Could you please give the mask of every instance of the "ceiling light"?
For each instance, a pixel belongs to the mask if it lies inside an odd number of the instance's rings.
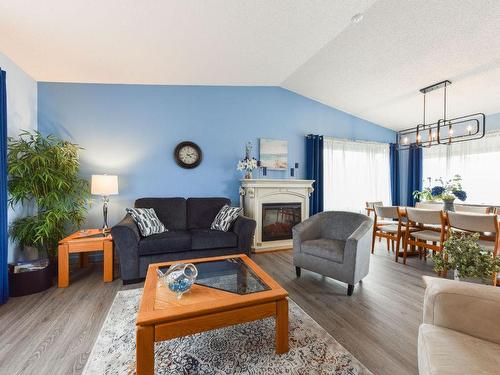
[[[354,24],[358,23],[362,20],[364,16],[363,13],[357,13],[359,14],[355,14],[351,19],[351,22]]]
[[[453,118],[451,119],[447,118],[447,88],[451,83],[448,79],[421,89],[420,91],[423,95],[423,119],[422,123],[413,127],[400,131],[398,139],[403,141],[399,143],[399,149],[408,149],[413,145],[417,147],[430,147],[436,145],[450,144],[460,142],[475,140],[484,137],[486,130],[485,117],[484,113],[475,113]],[[443,117],[436,122],[430,124],[426,124],[426,93],[438,89],[443,89]],[[427,130],[430,136],[428,140],[423,141],[419,133],[423,130]],[[412,143],[408,143],[408,137],[416,141]]]

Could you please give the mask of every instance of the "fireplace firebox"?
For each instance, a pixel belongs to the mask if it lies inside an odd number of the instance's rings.
[[[262,203],[262,241],[271,241],[292,239],[292,227],[301,222],[301,203]]]

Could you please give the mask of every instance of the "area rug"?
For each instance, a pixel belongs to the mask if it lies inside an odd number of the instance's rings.
[[[337,374],[341,375],[372,374],[308,315],[290,299],[289,304],[289,337],[290,349],[288,353],[283,355],[275,355],[275,318],[270,318],[175,339],[155,344],[155,374],[199,374],[208,375],[231,374]],[[132,289],[118,292],[90,355],[83,373],[87,375],[116,375],[135,374],[135,319],[143,289]]]

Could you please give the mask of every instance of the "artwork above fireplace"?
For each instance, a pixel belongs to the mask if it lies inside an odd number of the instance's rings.
[[[266,203],[262,204],[262,241],[271,241],[292,239],[292,227],[301,222],[301,202],[297,203]]]

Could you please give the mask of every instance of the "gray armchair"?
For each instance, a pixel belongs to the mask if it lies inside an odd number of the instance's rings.
[[[304,221],[293,228],[293,262],[296,268],[297,277],[300,277],[302,268],[330,277],[348,284],[348,296],[352,295],[355,285],[367,275],[369,270],[370,254],[371,228],[373,223],[372,219],[365,215],[352,212],[334,211],[330,211],[317,214]]]

